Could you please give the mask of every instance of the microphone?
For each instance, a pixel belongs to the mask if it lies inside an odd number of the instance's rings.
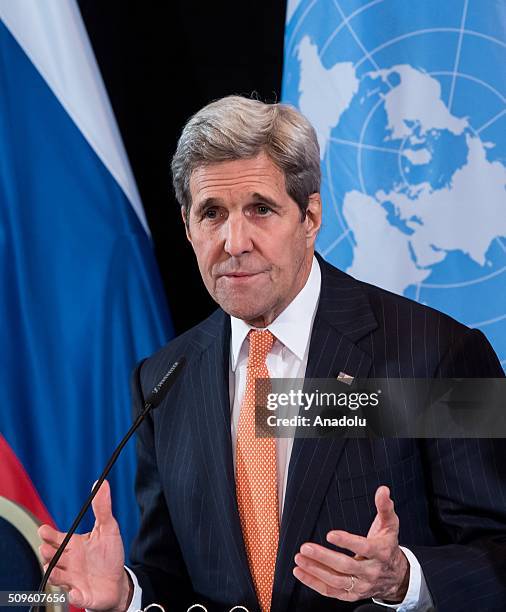
[[[176,361],[173,364],[153,389],[145,402],[142,410],[111,456],[101,475],[94,485],[90,494],[73,523],[61,544],[51,560],[40,584],[39,588],[39,592],[44,592],[51,573],[58,562],[72,536],[76,530],[84,515],[90,506],[100,487],[110,471],[118,457],[122,449],[152,409],[156,408],[163,400],[179,375],[186,361],[185,357],[182,356]]]
[[[361,605],[354,609],[355,611],[356,612],[377,612],[385,609],[385,606],[383,606],[373,603],[367,603]]]

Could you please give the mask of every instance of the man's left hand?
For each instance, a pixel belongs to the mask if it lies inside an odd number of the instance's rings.
[[[377,514],[366,537],[339,530],[331,531],[327,534],[327,541],[336,546],[354,552],[355,556],[350,556],[314,543],[304,543],[295,558],[296,566],[293,571],[295,577],[307,586],[325,596],[351,602],[372,597],[395,603],[401,602],[405,597],[409,582],[409,562],[398,544],[399,519],[395,511],[388,487],[380,486],[374,495]]]

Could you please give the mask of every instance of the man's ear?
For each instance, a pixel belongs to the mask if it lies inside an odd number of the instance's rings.
[[[309,246],[315,243],[316,237],[321,226],[322,218],[322,206],[320,193],[312,193],[308,199],[308,205],[306,211],[305,224],[306,222],[306,238]]]
[[[189,229],[189,225],[187,222],[187,215],[186,210],[184,206],[181,206],[181,214],[182,218],[185,228],[186,236],[189,242],[191,243],[192,241]]]

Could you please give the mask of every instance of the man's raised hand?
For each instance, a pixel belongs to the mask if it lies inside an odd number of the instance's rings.
[[[60,586],[69,592],[69,602],[76,607],[97,610],[123,611],[127,609],[131,599],[131,582],[124,568],[124,549],[118,525],[112,514],[111,495],[108,482],[104,481],[92,503],[93,511],[96,519],[92,531],[83,535],[73,534],[63,554],[51,574],[49,582],[56,586]],[[39,534],[43,542],[39,549],[44,561],[44,571],[66,535],[47,525],[39,527]]]
[[[388,487],[380,486],[374,495],[377,514],[366,537],[353,534],[342,530],[330,531],[327,535],[327,541],[336,546],[354,552],[354,557],[336,551],[314,543],[302,544],[300,552],[295,557],[296,566],[293,571],[295,577],[307,586],[326,596],[346,601],[355,601],[372,597],[399,603],[405,598],[409,582],[409,564],[398,544],[399,522]]]

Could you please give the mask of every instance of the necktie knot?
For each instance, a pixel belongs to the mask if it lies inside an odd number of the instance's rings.
[[[267,356],[271,350],[274,343],[274,335],[268,330],[251,330],[249,333],[249,340],[250,344],[249,346],[248,367],[265,367]]]

